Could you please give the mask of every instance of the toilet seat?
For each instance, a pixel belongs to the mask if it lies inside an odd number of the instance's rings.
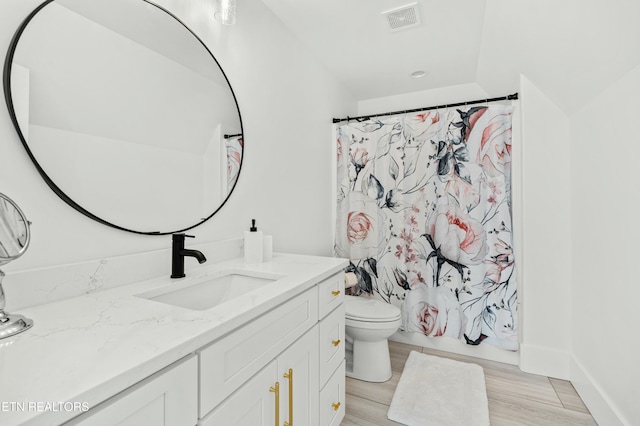
[[[345,317],[347,320],[363,322],[395,322],[401,318],[401,312],[399,308],[394,305],[389,304],[379,300],[364,297],[350,296],[345,296]]]

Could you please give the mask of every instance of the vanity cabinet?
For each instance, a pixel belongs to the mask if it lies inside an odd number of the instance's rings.
[[[65,426],[102,426],[106,425],[133,426],[147,425],[160,426],[188,426],[197,424],[197,377],[198,365],[196,356],[192,355],[171,365],[113,397],[82,415],[66,423]]]
[[[339,425],[344,416],[345,397],[344,330],[344,273],[338,273],[276,307],[236,328],[190,356],[162,370],[72,421],[69,425],[89,426],[111,424],[127,425],[198,426],[230,425],[247,426],[275,425],[320,426]]]
[[[321,282],[316,286],[231,333],[200,352],[200,426],[227,425],[280,425],[318,426],[339,425],[344,416],[345,395],[344,354],[344,273],[339,273]]]

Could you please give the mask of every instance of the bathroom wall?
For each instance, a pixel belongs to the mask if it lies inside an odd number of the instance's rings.
[[[638,283],[638,252],[637,244],[640,239],[640,228],[636,225],[640,203],[640,179],[638,175],[638,160],[640,156],[640,143],[636,129],[640,108],[640,64],[571,115],[571,199],[573,212],[571,225],[572,259],[572,347],[571,380],[601,425],[636,424],[640,421],[640,407],[638,397],[640,343],[637,335],[640,316],[637,304],[640,299],[640,287]]]
[[[520,85],[522,124],[522,144],[513,148],[521,162],[521,169],[513,171],[521,180],[519,185],[514,185],[514,191],[520,190],[521,195],[520,204],[513,208],[521,227],[516,247],[521,292],[522,324],[520,364],[523,371],[565,379],[569,379],[569,355],[571,338],[570,329],[572,303],[571,296],[571,238],[570,171],[573,164],[570,147],[569,119],[527,76],[521,76]]]
[[[237,25],[225,27],[213,21],[211,0],[164,0],[156,2],[174,13],[197,33],[214,53],[228,76],[238,100],[244,124],[246,153],[237,188],[223,209],[207,223],[191,231],[197,238],[194,243],[240,237],[254,217],[265,232],[274,235],[274,250],[279,251],[323,255],[331,255],[333,224],[326,208],[331,202],[332,183],[327,179],[331,165],[332,115],[355,114],[356,102],[306,51],[259,0],[239,1]],[[170,236],[141,236],[110,229],[83,216],[58,199],[40,178],[20,143],[8,115],[0,112],[0,191],[14,199],[33,223],[31,247],[21,259],[3,267],[10,281],[11,273],[82,261],[164,249],[170,245]],[[41,0],[4,0],[0,6],[0,51],[6,52],[15,28]]]

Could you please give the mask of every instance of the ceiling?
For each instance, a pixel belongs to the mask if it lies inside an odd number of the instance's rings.
[[[490,96],[501,96],[518,91],[520,74],[524,75],[568,114],[581,106],[640,62],[640,2],[635,0],[316,0],[262,0],[281,21],[324,66],[342,82],[358,101],[463,84],[476,83]],[[381,12],[417,2],[421,25],[392,33]],[[422,78],[411,78],[411,73],[420,69],[428,73]]]

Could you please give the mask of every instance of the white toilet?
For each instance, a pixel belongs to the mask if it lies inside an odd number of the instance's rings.
[[[390,379],[392,375],[388,343],[387,339],[398,330],[401,324],[401,311],[397,306],[366,297],[345,296],[345,331],[347,343],[346,347],[347,355],[346,375],[357,379],[372,382],[384,382]]]

